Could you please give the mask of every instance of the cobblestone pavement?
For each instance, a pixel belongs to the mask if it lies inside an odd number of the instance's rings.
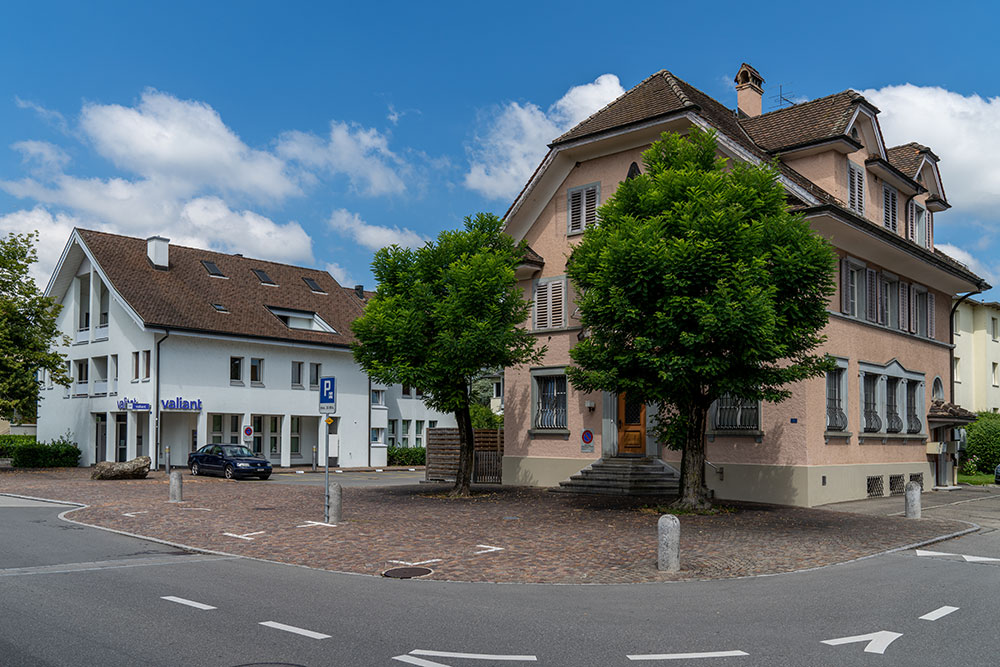
[[[323,520],[324,489],[320,487],[184,476],[184,504],[168,503],[168,478],[153,471],[146,480],[90,481],[88,468],[29,471],[0,471],[0,492],[88,504],[70,515],[73,520],[205,549],[337,571],[377,575],[388,568],[421,563],[434,570],[428,578],[466,581],[562,583],[626,583],[723,578],[784,572],[841,562],[953,533],[967,528],[967,524],[941,519],[916,520],[826,510],[749,505],[733,506],[729,512],[709,516],[681,515],[681,572],[663,575],[655,569],[657,511],[648,509],[655,499],[611,498],[549,493],[540,489],[508,487],[478,487],[473,498],[448,499],[446,484],[343,489],[343,521],[337,526],[310,524]]]

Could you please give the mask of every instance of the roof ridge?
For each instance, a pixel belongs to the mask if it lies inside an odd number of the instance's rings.
[[[576,128],[602,113],[652,79],[666,70],[661,70],[648,76],[637,84],[609,102],[605,105],[588,116],[567,129],[551,141],[549,145],[557,143]]]
[[[843,95],[850,95],[853,102],[859,99],[867,101],[861,94],[852,89],[845,89],[845,90],[830,94],[817,98],[801,102],[788,107],[781,108],[764,113],[758,116],[743,118],[739,120],[744,121],[754,121],[762,118],[769,117],[795,109],[799,109],[805,106],[837,97]]]
[[[665,69],[656,74],[662,75],[664,79],[681,101],[684,107],[697,106],[690,99],[678,83],[683,83],[686,85],[691,85],[684,81],[679,79],[669,71]]]

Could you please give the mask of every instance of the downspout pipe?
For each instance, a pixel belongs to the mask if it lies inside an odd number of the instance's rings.
[[[156,377],[154,393],[155,419],[155,444],[157,457],[161,456],[161,439],[160,416],[160,370],[161,346],[162,342],[168,338],[170,334],[169,329],[165,329],[163,337],[156,341]],[[169,460],[164,459],[164,469],[169,471]],[[159,469],[159,462],[157,462],[156,469]]]
[[[951,309],[949,319],[949,329],[950,333],[949,340],[952,345],[949,368],[950,388],[950,394],[949,401],[953,404],[957,405],[955,398],[954,347],[955,349],[954,337],[955,333],[954,328],[954,314],[963,301],[971,297],[982,293],[983,289],[981,288],[975,291],[967,293],[954,302]]]

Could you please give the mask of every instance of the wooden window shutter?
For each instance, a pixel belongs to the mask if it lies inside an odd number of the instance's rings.
[[[840,265],[841,275],[841,310],[843,314],[850,314],[850,274],[849,276],[850,269],[847,259],[841,259]]]
[[[583,191],[577,190],[569,193],[568,210],[568,230],[571,234],[583,231]]]
[[[916,206],[914,201],[910,200],[907,209],[907,227],[906,238],[912,241],[916,241]]]
[[[848,207],[852,210],[857,210],[856,185],[856,173],[852,164],[848,161]]]
[[[535,298],[535,329],[544,329],[550,327],[549,308],[549,288],[552,283],[540,283],[536,285]]]
[[[565,302],[565,280],[559,281],[548,283],[549,291],[549,326],[554,328],[564,326]]]
[[[584,208],[584,226],[590,226],[596,223],[597,219],[598,193],[598,189],[596,185],[588,188],[584,191],[585,195]]]
[[[909,312],[909,331],[912,333],[916,333],[918,329],[918,320],[917,291],[913,288],[916,286],[912,283],[909,287]]]
[[[877,272],[873,269],[866,269],[866,302],[865,306],[866,316],[866,320],[874,322],[877,318]]]
[[[933,213],[928,210],[925,215],[926,225],[925,244],[927,249],[933,250]]]
[[[936,324],[935,301],[935,294],[929,291],[927,296],[928,318],[927,327],[928,337],[933,339],[936,338],[935,332]]]
[[[865,210],[864,199],[864,170],[855,166],[853,168],[855,172],[855,187],[856,191],[855,196],[856,205],[855,210],[863,215]]]
[[[882,273],[878,273],[876,282],[877,290],[876,305],[877,303],[877,323],[881,324],[885,324],[887,319],[885,310],[886,306],[886,298],[887,294],[882,293],[886,284],[882,277]]]
[[[884,226],[893,231],[897,231],[897,192],[888,186],[883,186],[883,212]]]
[[[908,284],[901,282],[898,283],[899,297],[899,329],[905,331],[909,328],[909,303]]]

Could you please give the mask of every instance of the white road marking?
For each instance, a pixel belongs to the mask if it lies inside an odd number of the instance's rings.
[[[532,662],[537,661],[537,657],[533,655],[505,655],[451,652],[416,649],[411,651],[409,655],[420,655],[434,657],[484,660],[497,661],[521,661]]]
[[[489,553],[499,551],[504,549],[501,547],[491,546],[482,544],[478,544],[475,546],[481,548],[484,550],[474,552],[474,555]]]
[[[416,471],[416,469],[414,468],[408,468],[408,471]]]
[[[958,554],[956,554],[941,552],[921,550],[917,549],[914,553],[918,556],[954,556]]]
[[[252,536],[262,534],[266,531],[255,531],[257,532],[252,532],[241,535],[225,532],[223,534],[224,536],[228,536],[248,541],[254,541]]]
[[[962,557],[965,561],[970,562],[993,562],[1000,561],[1000,558],[987,557],[968,555],[963,555]]]
[[[422,659],[405,654],[392,657],[392,659],[398,661],[414,665],[418,667],[450,667],[442,663]]]
[[[338,524],[327,523],[315,521],[306,521],[306,523],[295,526],[298,527],[302,527],[321,526],[336,527]]]
[[[338,473],[342,473],[345,471],[341,470],[336,470],[333,472]]]
[[[209,508],[191,507],[183,508],[185,507],[180,507],[177,509],[188,511],[213,511]]]
[[[863,651],[870,653],[884,654],[887,647],[894,641],[903,635],[903,634],[889,631],[880,631],[867,634],[840,638],[828,640],[823,640],[822,643],[832,646],[862,642],[868,642]]]
[[[958,607],[950,606],[943,606],[920,617],[919,620],[935,621],[958,610]]]
[[[409,566],[417,566],[437,562],[441,562],[442,559],[433,559],[417,562],[409,562],[398,560],[390,560],[386,562],[401,564]]]
[[[383,472],[383,469],[375,469],[375,472]]]
[[[203,610],[213,610],[217,609],[216,607],[174,596],[162,596],[161,599],[173,602]]]
[[[136,515],[148,513],[148,511],[137,511],[135,512],[131,512],[123,513],[123,516],[126,516],[134,518]]]
[[[642,660],[669,660],[710,658],[744,656],[746,656],[750,654],[739,650],[732,651],[703,652],[691,653],[651,654],[627,655],[627,659],[635,661]]]
[[[319,633],[304,629],[271,621],[267,621],[258,623],[264,626],[297,634],[315,639],[323,639],[330,638],[330,635]]]

